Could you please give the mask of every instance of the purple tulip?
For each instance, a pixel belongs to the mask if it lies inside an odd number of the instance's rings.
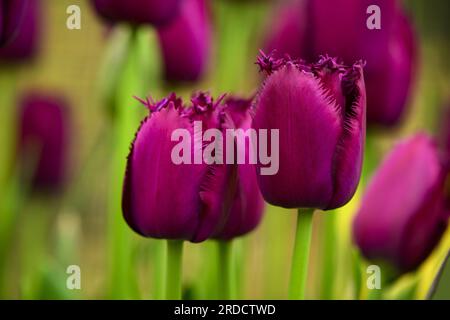
[[[213,238],[224,240],[228,240],[248,233],[257,227],[263,217],[264,201],[258,187],[254,165],[249,162],[249,153],[244,150],[250,150],[250,142],[247,138],[244,145],[238,145],[239,148],[243,148],[246,155],[245,164],[238,164],[237,175],[237,184],[230,211],[228,215],[224,220],[218,232],[213,235]],[[241,129],[245,131],[251,128],[252,115],[251,100],[231,98],[226,101],[224,111],[225,115],[232,123],[230,127]]]
[[[19,140],[19,153],[21,161],[25,163],[27,169],[32,168],[33,175],[32,184],[35,189],[42,190],[58,190],[63,186],[66,174],[66,158],[68,138],[68,114],[66,102],[61,97],[43,95],[38,93],[30,93],[24,97],[21,104],[22,110],[21,109]]]
[[[304,58],[306,54],[304,45],[307,37],[306,26],[307,19],[303,1],[295,0],[281,6],[274,15],[274,19],[269,26],[269,35],[264,46],[268,52],[275,52],[280,57],[287,55],[293,59]]]
[[[23,17],[20,23],[15,25],[19,26],[15,32],[15,36],[11,38],[9,42],[0,49],[0,63],[6,63],[26,61],[36,56],[38,49],[40,34],[40,0],[33,0],[29,1],[25,1]],[[17,0],[17,7],[21,1]],[[15,0],[11,3],[16,3]],[[10,0],[5,2],[11,2]],[[15,19],[19,20],[21,19],[17,18]]]
[[[29,0],[0,0],[0,48],[9,42],[14,39],[20,26],[21,25],[26,7],[28,4]]]
[[[416,68],[416,39],[410,22],[403,12],[396,0],[338,0],[331,3],[325,0],[308,0],[310,33],[307,48],[310,57],[326,54],[341,57],[346,64],[363,58],[367,63],[365,70],[365,79],[367,91],[367,115],[368,123],[379,124],[387,126],[395,125],[400,119],[404,111]],[[369,16],[367,9],[372,5],[376,5],[380,8],[381,16],[381,29],[370,29],[366,26]]]
[[[338,64],[335,59],[323,57],[315,64],[306,65],[292,60],[276,60],[263,54],[258,63],[269,75],[259,92],[256,102],[256,112],[252,126],[256,129],[279,129],[279,171],[273,175],[258,175],[258,182],[265,200],[274,205],[290,208],[309,208],[332,209],[342,206],[351,199],[357,187],[360,177],[365,136],[365,123],[366,97],[361,63],[357,63],[350,67]]]
[[[444,194],[445,173],[434,141],[425,134],[419,134],[402,142],[388,155],[373,178],[369,185],[353,225],[354,240],[366,258],[385,263],[398,274],[414,270],[427,258],[439,241],[446,228],[450,212],[449,203]]]
[[[292,57],[315,61],[321,55],[339,56],[347,65],[361,59],[366,61],[365,78],[367,96],[367,120],[369,124],[377,124],[387,126],[392,126],[398,123],[405,112],[406,107],[417,68],[417,40],[411,23],[396,0],[337,0],[332,2],[325,0],[308,0],[304,3],[300,3],[295,0],[285,6],[285,10],[277,18],[270,38],[266,47],[271,50],[276,49],[281,55],[288,54]],[[380,8],[381,29],[369,29],[367,24],[373,14],[368,8],[374,4]]]
[[[111,23],[126,22],[135,25],[144,24],[163,25],[169,22],[178,14],[180,4],[182,0],[100,0],[92,0],[95,8],[98,14]]]
[[[210,49],[211,25],[209,17],[207,2],[206,0],[184,0],[182,5],[180,14],[169,24],[158,29],[158,32],[164,60],[165,78],[170,81],[196,81],[203,75],[207,66]]]
[[[202,125],[202,130],[220,127],[221,118],[218,104],[205,94],[200,94],[192,99],[193,105],[186,110],[181,100],[172,95],[158,103],[147,103],[152,113],[142,123],[136,135],[128,159],[123,195],[123,211],[125,219],[132,229],[146,237],[189,240],[193,242],[200,242],[207,239],[215,232],[220,222],[231,206],[229,193],[234,191],[232,177],[236,166],[215,164],[208,165],[203,161],[196,165],[194,161],[195,147],[191,147],[190,164],[174,164],[171,154],[178,142],[170,140],[173,132],[178,129],[188,130],[191,139],[199,137],[195,133],[193,122],[198,120]]]

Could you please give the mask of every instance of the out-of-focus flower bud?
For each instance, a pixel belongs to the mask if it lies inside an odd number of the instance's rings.
[[[40,38],[40,13],[40,0],[28,0],[22,5],[24,10],[22,19],[14,18],[18,21],[14,24],[16,27],[14,36],[2,47],[0,47],[0,63],[7,64],[28,61],[36,56],[39,48]],[[16,5],[9,4],[11,8],[16,7],[23,1],[18,0]],[[15,3],[15,0],[5,2]],[[19,11],[18,7],[15,11]]]
[[[158,29],[159,36],[164,62],[165,78],[170,81],[196,81],[203,75],[207,67],[210,50],[211,24],[207,4],[207,0],[185,0],[182,5],[180,14],[168,25]]]
[[[59,190],[64,184],[66,176],[66,169],[69,127],[69,118],[67,106],[65,100],[57,96],[45,95],[35,92],[27,94],[22,100],[21,105],[19,140],[19,154],[20,160],[25,166],[26,174],[31,174],[32,185],[34,189],[46,191],[48,190],[55,191]]]
[[[450,213],[449,204],[444,191],[445,175],[435,142],[425,134],[419,134],[398,144],[380,166],[369,185],[353,224],[353,231],[354,239],[364,256],[372,261],[388,265],[388,270],[394,270],[394,276],[416,269],[429,255],[438,243],[446,228]]]
[[[180,4],[183,0],[92,0],[94,6],[98,14],[111,23],[124,22],[135,25],[144,24],[162,25],[167,23],[178,14]]]

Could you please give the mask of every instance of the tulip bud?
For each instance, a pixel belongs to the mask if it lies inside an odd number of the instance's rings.
[[[16,26],[15,34],[2,48],[0,44],[0,63],[5,62],[9,63],[14,62],[18,62],[30,59],[36,56],[38,50],[40,21],[40,0],[28,0],[22,5],[23,9],[22,20],[18,17],[15,18],[16,23],[12,23]],[[12,9],[17,7],[16,12],[19,11],[19,4],[24,1],[16,0],[11,1],[6,1],[6,3],[11,3],[8,7]],[[14,19],[12,15],[10,19]],[[15,15],[18,16],[19,12]]]
[[[390,126],[398,123],[404,111],[412,84],[417,64],[416,49],[416,39],[410,22],[395,0],[338,0],[331,3],[325,0],[308,0],[309,26],[308,42],[305,49],[309,50],[309,59],[325,54],[339,56],[346,64],[362,58],[367,62],[365,70],[365,79],[367,91],[367,111],[368,123]],[[370,8],[378,8],[378,12]]]
[[[294,0],[282,5],[275,14],[273,21],[270,22],[269,28],[269,35],[266,41],[265,47],[268,52],[274,52],[281,57],[287,55],[294,59],[305,58],[305,42],[307,37],[306,28],[306,23],[307,21],[303,2],[299,0]]]
[[[356,190],[360,177],[365,136],[365,123],[366,97],[361,63],[356,63],[351,67],[347,67],[328,57],[323,57],[315,64],[306,65],[293,60],[276,60],[269,56],[262,55],[257,62],[269,75],[260,89],[255,103],[256,109],[252,127],[258,130],[265,129],[279,129],[279,171],[273,175],[258,175],[258,182],[265,200],[274,205],[290,208],[309,208],[332,209],[342,206],[350,200]]]
[[[28,4],[29,0],[0,0],[0,48],[9,42],[14,39],[20,26],[21,25],[26,7]]]
[[[181,1],[182,0],[99,0],[92,0],[97,13],[109,22],[113,23],[124,22],[135,25],[145,24],[162,25],[167,23],[177,15]]]
[[[25,169],[32,172],[26,172],[32,175],[32,185],[35,189],[44,190],[57,190],[62,187],[66,174],[66,158],[68,138],[68,114],[66,102],[61,97],[48,96],[36,93],[30,93],[23,98],[21,105],[20,127],[19,138],[19,154],[21,161],[26,165]]]
[[[165,78],[170,81],[196,81],[203,75],[207,66],[210,47],[211,27],[206,0],[184,0],[182,5],[180,14],[173,20],[169,24],[158,29],[158,33],[164,61]]]
[[[368,187],[360,208],[353,223],[353,233],[355,242],[365,257],[372,261],[384,263],[398,275],[416,269],[429,255],[438,243],[446,228],[448,219],[450,215],[450,209],[444,195],[444,173],[441,161],[438,155],[437,146],[431,138],[424,134],[419,134],[402,142],[388,155],[374,176]]]
[[[230,211],[228,215],[223,221],[223,225],[213,238],[224,240],[228,240],[248,233],[258,226],[263,216],[264,202],[257,183],[255,167],[249,160],[249,153],[251,142],[247,137],[243,143],[236,143],[237,148],[241,148],[241,152],[245,152],[245,159],[244,163],[238,165],[237,172],[237,185],[235,194],[234,194]],[[224,109],[224,114],[231,122],[230,127],[243,130],[244,133],[251,128],[252,115],[251,100],[231,98],[226,101]]]
[[[204,146],[200,146],[201,150],[197,149],[195,141],[202,137],[204,129],[220,128],[221,119],[218,104],[205,94],[201,94],[192,98],[192,107],[185,109],[181,100],[172,95],[158,103],[146,102],[152,113],[142,123],[137,133],[129,154],[124,184],[122,207],[125,219],[132,229],[146,237],[189,240],[193,242],[202,242],[215,233],[219,224],[229,209],[231,196],[234,192],[235,166],[220,164],[208,164],[204,161],[196,162],[197,153],[203,151]],[[183,159],[187,159],[187,163],[175,163],[171,154],[179,143],[177,139],[183,139],[183,142],[188,142],[190,147],[176,154],[182,153]],[[195,131],[194,122],[201,123],[201,131]]]

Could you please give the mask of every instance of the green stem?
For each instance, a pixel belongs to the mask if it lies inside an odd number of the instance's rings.
[[[235,299],[235,283],[236,285],[235,276],[236,276],[235,271],[234,265],[233,242],[231,241],[219,241],[219,267],[221,270],[218,274],[218,279],[220,291],[220,295],[221,299],[228,300]]]
[[[289,299],[294,300],[303,300],[305,297],[306,286],[308,271],[308,267],[310,248],[312,229],[312,221],[314,210],[312,209],[304,209],[306,210],[298,209],[297,226],[293,256],[292,261],[290,286],[289,295]]]
[[[322,279],[321,283],[322,291],[322,299],[327,300],[333,299],[334,281],[334,272],[336,264],[336,260],[337,248],[336,243],[337,239],[336,234],[336,213],[331,212],[324,215],[324,222],[323,241],[324,239],[322,254]]]
[[[177,240],[167,240],[167,261],[166,284],[166,300],[181,300],[181,290],[182,268],[183,246],[183,241]]]

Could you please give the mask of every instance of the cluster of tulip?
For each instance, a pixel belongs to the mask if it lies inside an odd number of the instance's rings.
[[[337,210],[351,201],[358,189],[362,174],[372,175],[353,221],[353,241],[366,259],[383,267],[384,284],[391,284],[402,275],[417,270],[441,241],[446,231],[450,213],[450,144],[449,123],[444,121],[440,139],[422,131],[406,138],[395,146],[374,172],[363,173],[366,144],[366,135],[377,135],[373,128],[390,128],[398,125],[405,113],[418,70],[418,41],[412,23],[397,0],[337,0],[332,3],[324,0],[293,0],[280,3],[256,61],[263,78],[256,92],[248,92],[249,99],[241,98],[233,92],[214,98],[208,92],[195,92],[188,103],[174,93],[158,101],[136,98],[147,108],[149,113],[141,123],[131,144],[125,168],[125,152],[119,145],[117,156],[123,174],[122,210],[126,223],[137,233],[145,237],[167,240],[166,298],[181,298],[181,268],[183,241],[198,243],[214,238],[231,252],[231,241],[255,230],[262,220],[266,202],[273,206],[298,209],[297,226],[292,262],[289,297],[295,299],[305,298],[314,212]],[[213,20],[211,4],[208,0],[92,0],[92,8],[110,26],[125,25],[133,32],[146,25],[154,29],[163,60],[164,77],[169,85],[198,81],[204,77],[213,53]],[[69,119],[67,104],[63,98],[32,92],[23,98],[18,137],[19,155],[33,170],[32,184],[36,190],[60,189],[65,181],[65,174]],[[0,66],[28,61],[36,56],[39,48],[39,0],[0,0]],[[224,134],[229,129],[258,132],[278,131],[278,139],[268,138],[264,152],[277,160],[277,171],[272,174],[262,174],[268,163],[259,160],[254,163],[243,149],[250,150],[253,142],[249,133],[244,135],[244,143],[231,144],[237,149],[215,149],[218,140],[208,145],[202,140],[207,130],[213,130],[225,139],[237,139]],[[175,131],[182,129],[191,141],[201,142],[190,149],[179,150],[172,138]],[[367,8],[374,4],[382,14],[380,28],[367,28]],[[121,137],[125,127],[136,126],[137,122],[126,117],[126,111],[116,115],[116,135]],[[206,153],[224,158],[231,154],[235,161],[196,161],[197,148]],[[226,270],[227,292],[233,285],[235,271],[228,260],[222,260]],[[182,153],[183,163],[173,162],[174,149]],[[127,100],[132,101],[131,95],[117,102],[123,111]],[[118,242],[125,239],[113,228],[112,234]],[[121,86],[130,85],[123,72]],[[116,259],[127,259],[123,252]],[[245,159],[236,160],[241,151]],[[117,202],[117,189],[112,200]],[[194,126],[200,122],[200,131]]]

